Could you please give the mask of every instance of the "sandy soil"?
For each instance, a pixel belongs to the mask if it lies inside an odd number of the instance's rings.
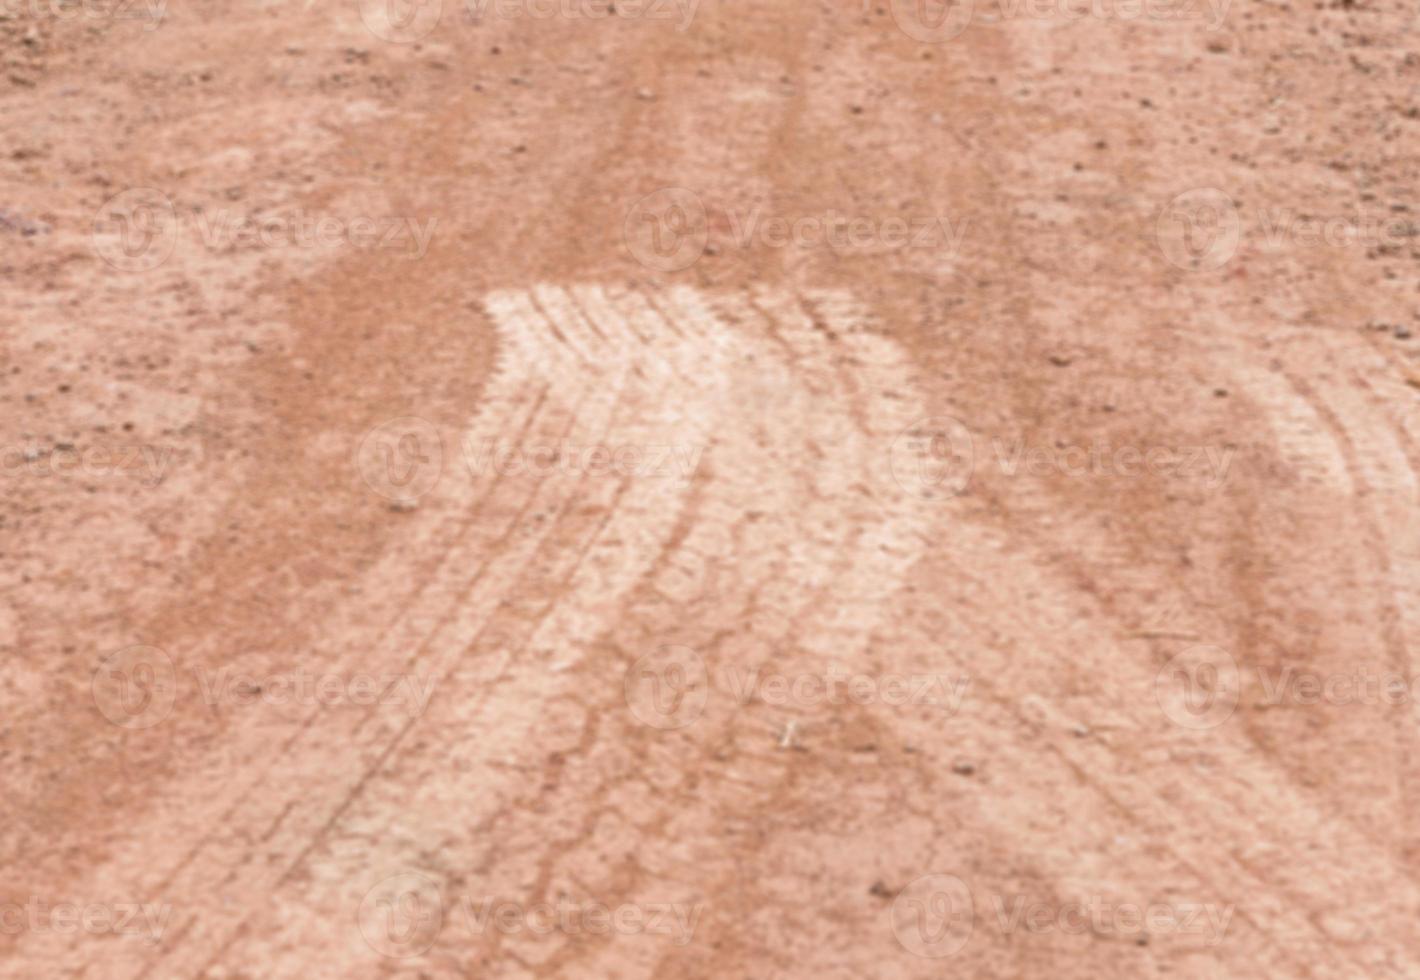
[[[957,0],[780,0],[450,0],[9,2],[0,7],[0,480],[0,850],[0,977],[1402,978],[1420,975],[1420,306],[1417,295],[1420,18],[1401,0]]]

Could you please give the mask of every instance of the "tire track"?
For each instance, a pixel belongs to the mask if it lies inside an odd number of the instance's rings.
[[[127,894],[137,888],[146,894],[171,896],[175,918],[189,920],[173,929],[163,952],[174,949],[204,916],[209,926],[233,915],[230,898],[217,895],[213,886],[237,876],[265,880],[265,872],[250,867],[256,849],[300,835],[290,814],[304,802],[306,816],[313,820],[320,801],[338,792],[353,765],[358,765],[391,736],[387,726],[362,736],[362,729],[375,713],[315,709],[289,736],[285,725],[245,714],[239,732],[227,736],[223,757],[170,791],[170,799],[211,800],[216,804],[195,814],[181,813],[157,828],[140,828],[96,878],[104,894]],[[409,651],[422,649],[441,624],[448,623],[459,597],[478,579],[469,575],[484,550],[518,527],[519,504],[526,510],[532,499],[523,487],[518,498],[500,504],[508,489],[497,479],[482,488],[446,473],[424,506],[434,519],[419,522],[409,533],[408,545],[389,558],[366,579],[374,589],[397,586],[425,550],[445,555],[413,604],[401,610],[376,647],[351,651],[341,663],[322,665],[330,672],[385,674],[409,667]],[[565,438],[577,421],[592,386],[554,371],[550,377],[559,387],[559,398],[549,402],[547,389],[528,376],[528,348],[521,337],[505,337],[511,355],[497,365],[473,433],[528,432],[545,439]],[[153,855],[171,854],[171,840],[197,839],[166,872],[150,866]],[[357,607],[324,632],[335,637],[359,635]],[[260,770],[259,779],[235,792],[228,784],[230,771]],[[262,758],[274,736],[284,742],[277,756]],[[158,962],[141,952],[134,958],[151,966]],[[202,889],[183,885],[191,879],[208,882]],[[437,514],[451,511],[459,517],[440,521]]]
[[[906,361],[892,344],[867,332],[866,316],[842,296],[798,301],[767,291],[753,298],[782,329],[793,359],[765,340],[760,326],[736,331],[719,307],[744,301],[678,289],[654,295],[584,287],[535,291],[536,306],[575,338],[597,330],[613,348],[634,349],[644,336],[661,338],[656,357],[642,352],[636,364],[661,382],[628,393],[628,417],[613,428],[622,440],[704,437],[710,441],[693,484],[674,496],[647,481],[633,482],[609,518],[586,534],[586,557],[560,562],[528,577],[555,576],[563,583],[550,610],[511,640],[514,653],[461,697],[439,692],[423,725],[427,741],[380,775],[286,886],[284,908],[356,908],[362,897],[350,887],[416,869],[453,893],[472,884],[527,901],[579,884],[603,894],[635,885],[610,881],[586,849],[610,814],[607,797],[625,789],[642,751],[660,754],[651,731],[631,720],[620,691],[628,664],[649,646],[708,627],[716,642],[701,644],[707,660],[742,665],[836,662],[851,667],[875,628],[882,596],[896,588],[922,541],[917,507],[887,478],[884,436],[919,418]],[[353,923],[261,914],[225,961],[237,962],[309,941],[313,932],[347,948]],[[568,759],[591,755],[610,776],[573,812],[518,805],[526,795],[565,772]],[[779,780],[758,775],[737,787],[724,785],[685,816],[711,832],[725,797],[777,795]],[[450,923],[429,955],[410,961],[438,971],[469,969],[470,936]],[[526,965],[570,955],[501,939],[491,953]],[[741,396],[766,380],[784,393],[772,414]],[[678,890],[709,886],[704,873],[678,883],[654,875],[642,883]],[[519,324],[533,302],[512,296],[502,310]],[[650,829],[645,859],[674,845]],[[814,327],[809,310],[818,304],[838,340]],[[775,735],[752,725],[748,737],[772,746]],[[464,663],[480,663],[489,655],[475,643]],[[482,833],[495,833],[501,842],[491,849]],[[360,956],[341,969],[357,972]]]
[[[247,941],[279,932],[270,895],[310,884],[312,869],[340,854],[349,835],[367,833],[391,786],[404,793],[443,784],[492,801],[521,782],[487,755],[491,746],[520,751],[538,744],[537,704],[551,704],[585,681],[591,654],[629,595],[653,579],[662,596],[712,594],[720,611],[753,610],[751,629],[776,641],[799,624],[813,599],[832,592],[843,604],[830,621],[804,635],[806,648],[837,655],[869,635],[878,602],[910,563],[921,534],[904,535],[894,524],[910,515],[899,505],[887,527],[863,523],[865,501],[883,493],[882,435],[911,421],[916,401],[904,393],[866,432],[844,406],[906,383],[902,358],[886,341],[861,332],[841,347],[854,352],[861,388],[847,383],[824,334],[794,300],[767,291],[755,298],[787,335],[776,348],[754,333],[732,330],[704,296],[683,288],[656,295],[590,287],[541,287],[487,297],[506,354],[467,446],[520,429],[535,439],[646,446],[670,443],[704,453],[695,475],[668,487],[643,478],[593,479],[586,473],[555,472],[530,480],[499,472],[483,495],[455,482],[443,503],[472,508],[465,537],[443,546],[450,522],[421,522],[410,534],[411,547],[446,551],[417,605],[393,625],[377,651],[352,655],[338,667],[381,670],[395,666],[441,680],[427,715],[400,726],[378,713],[314,712],[265,763],[255,763],[265,731],[253,724],[229,751],[265,768],[258,783],[213,794],[224,765],[177,787],[172,798],[215,800],[204,819],[217,821],[167,869],[137,870],[156,839],[182,840],[187,820],[147,825],[93,880],[113,894],[136,883],[171,897],[177,920],[161,948],[105,962],[107,975],[184,976],[206,972]],[[88,943],[64,950],[38,936],[26,951],[26,960],[87,968]],[[792,394],[781,400],[789,416],[769,416],[743,396],[763,389],[766,376]],[[431,741],[455,753],[472,745],[486,764],[448,773],[445,751],[429,752]],[[827,319],[863,318],[840,296]],[[526,425],[512,425],[506,401],[527,411]],[[366,587],[375,588],[399,575],[387,566]],[[387,857],[408,868],[410,856],[395,847]],[[458,815],[457,806],[403,812]],[[739,601],[722,606],[733,580]],[[508,743],[509,724],[522,734]],[[862,331],[860,321],[837,329]]]
[[[1396,409],[1415,400],[1393,372],[1390,362],[1361,339],[1330,331],[1305,336],[1304,344],[1321,348],[1314,360],[1334,366],[1332,370],[1304,380],[1299,371],[1288,371],[1289,383],[1326,419],[1344,453],[1357,488],[1356,507],[1365,522],[1364,544],[1378,583],[1379,626],[1391,670],[1403,678],[1412,693],[1420,673],[1420,556],[1420,485],[1415,447]],[[1420,858],[1420,836],[1414,815],[1420,805],[1420,766],[1414,765],[1420,721],[1420,705],[1411,697],[1404,709],[1395,713],[1394,737],[1400,801],[1396,816],[1401,832],[1401,850],[1413,869]]]

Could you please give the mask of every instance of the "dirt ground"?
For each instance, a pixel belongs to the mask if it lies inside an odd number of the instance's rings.
[[[123,0],[0,1],[0,801],[0,976],[111,978],[1358,978],[1420,977],[1420,205],[1420,14],[1402,0],[777,0]]]

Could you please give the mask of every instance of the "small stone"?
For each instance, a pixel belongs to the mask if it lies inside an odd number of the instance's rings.
[[[970,776],[976,773],[976,768],[974,764],[966,761],[962,761],[953,764],[953,772],[958,775],[965,776]]]
[[[656,97],[654,92],[648,88],[638,88],[636,92],[636,97],[643,101],[654,101]]]

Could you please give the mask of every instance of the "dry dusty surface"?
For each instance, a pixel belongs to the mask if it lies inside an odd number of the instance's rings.
[[[432,0],[4,0],[0,19],[0,858],[0,976],[19,978],[1400,978],[1420,975],[1420,327],[1420,16],[1399,0],[873,0]]]

